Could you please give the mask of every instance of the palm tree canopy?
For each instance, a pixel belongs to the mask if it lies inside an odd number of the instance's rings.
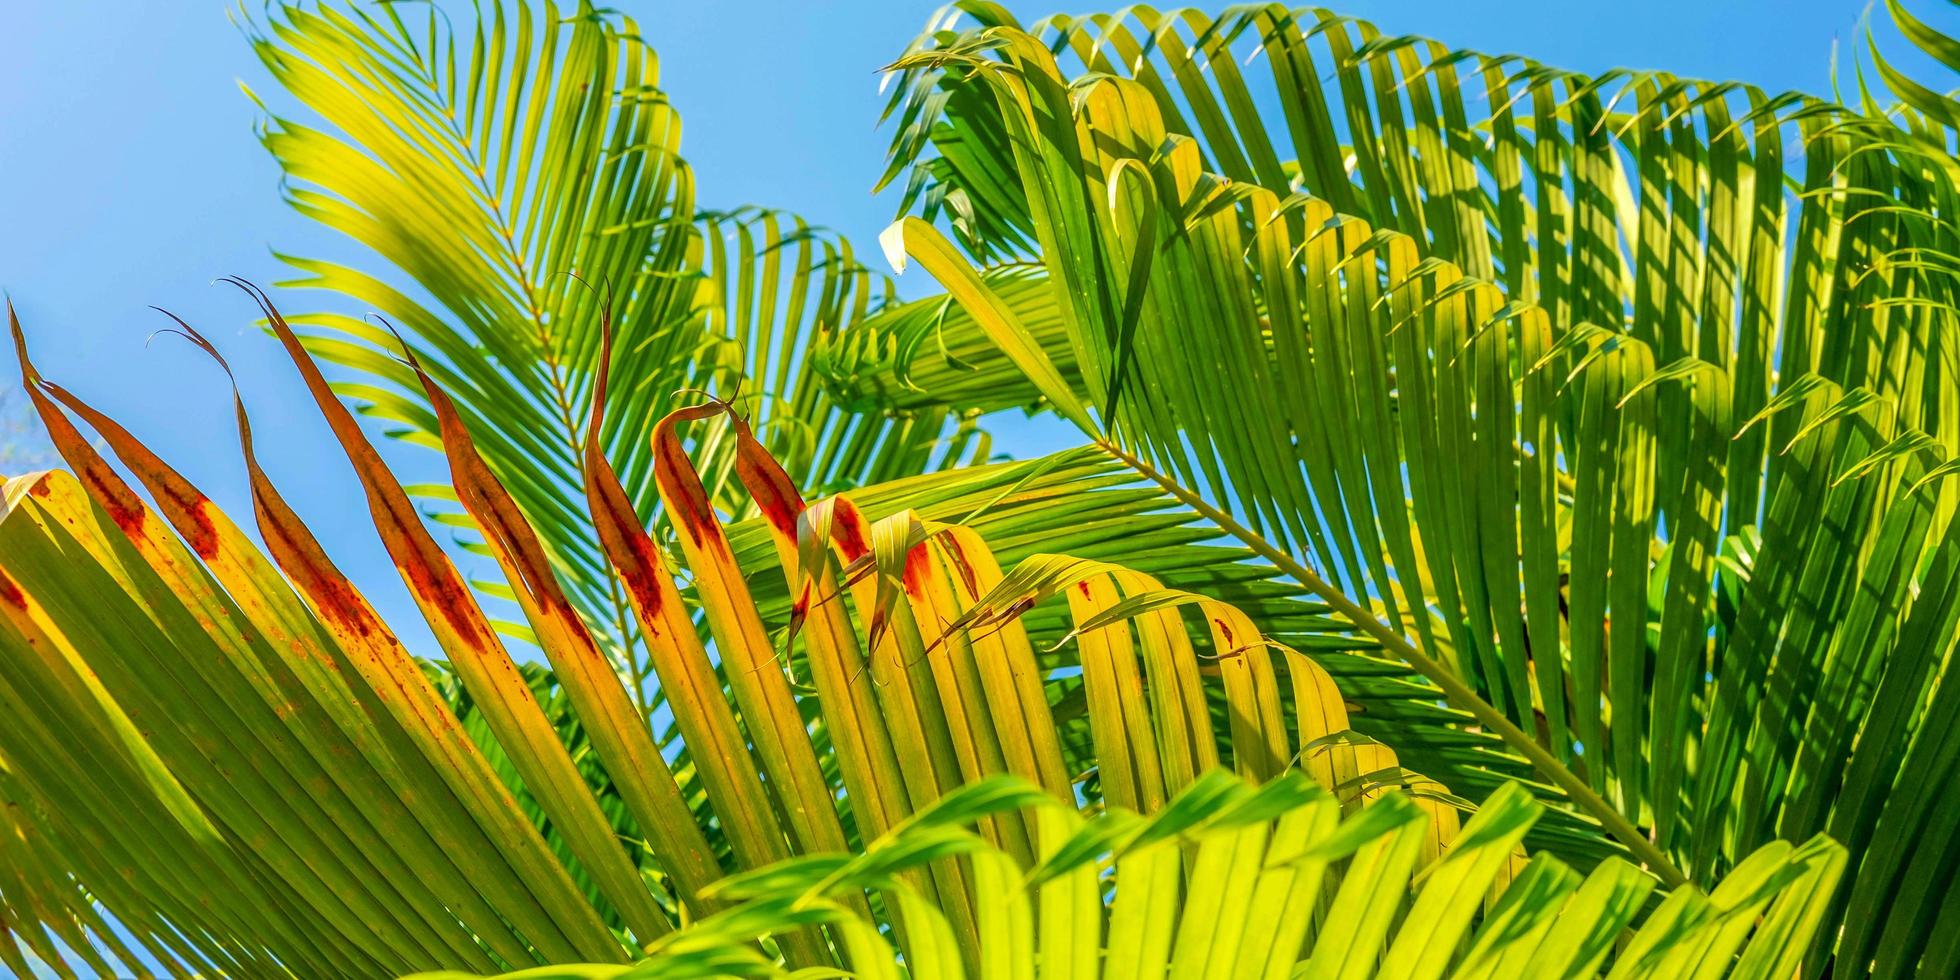
[[[284,314],[242,282],[352,463],[374,525],[438,644],[440,660],[406,650],[256,464],[246,406],[236,412],[253,498],[247,531],[127,431],[33,368],[21,325],[11,324],[30,399],[70,470],[11,479],[0,516],[0,710],[0,963],[249,975],[758,976],[839,969],[876,976],[1895,976],[1960,972],[1958,685],[1947,682],[1960,606],[1952,240],[1959,104],[1873,50],[1853,104],[1644,71],[1587,76],[1277,5],[1020,19],[990,2],[949,9],[891,64],[889,185],[903,189],[885,255],[921,267],[945,295],[906,300],[841,237],[774,209],[701,209],[652,49],[613,11],[508,0],[465,17],[401,5],[278,5],[247,25],[249,43],[290,98],[261,127],[293,206],[372,250],[374,270],[289,256],[299,286],[346,296],[380,315]],[[995,460],[980,416],[1012,407],[1051,413],[1083,432],[1083,448],[1031,461]],[[445,456],[450,483],[404,487],[385,467],[355,413]],[[1960,43],[1888,0],[1898,33],[1940,68],[1960,71]],[[500,574],[466,577],[459,553]]]

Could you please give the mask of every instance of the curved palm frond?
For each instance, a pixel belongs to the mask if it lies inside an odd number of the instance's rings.
[[[1117,809],[1083,818],[1033,785],[997,776],[949,794],[858,854],[814,858],[728,879],[720,889],[740,904],[658,941],[635,966],[572,968],[550,976],[616,980],[630,978],[781,975],[753,943],[771,933],[821,921],[848,936],[861,977],[963,977],[977,957],[981,976],[1063,978],[1138,976],[1275,978],[1361,976],[1407,977],[1622,976],[1776,977],[1789,975],[1842,867],[1842,849],[1822,837],[1800,847],[1780,843],[1755,854],[1713,893],[1677,889],[1636,926],[1653,881],[1622,861],[1608,861],[1582,876],[1553,858],[1513,865],[1513,848],[1543,808],[1514,785],[1494,795],[1439,857],[1424,857],[1422,815],[1402,797],[1391,795],[1355,811],[1297,773],[1256,788],[1213,771],[1148,818]],[[950,923],[932,904],[896,885],[897,876],[950,853],[962,856],[993,900],[979,923],[978,950],[961,950]],[[876,923],[856,916],[837,897],[865,888],[892,888],[914,940],[902,974]],[[1029,810],[1044,842],[1034,861],[1002,851],[987,838],[982,821]],[[415,980],[462,980],[468,973],[423,974]]]
[[[246,409],[237,406],[259,544],[125,429],[35,372],[13,323],[28,394],[72,471],[7,480],[0,509],[0,962],[15,970],[327,976],[686,976],[848,972],[876,976],[1944,975],[1960,970],[1960,687],[1950,675],[1960,604],[1953,326],[1958,103],[1872,51],[1891,109],[1859,79],[1859,108],[1646,72],[1588,77],[1273,5],[1016,21],[990,2],[947,11],[897,63],[892,165],[909,212],[884,243],[940,280],[948,295],[906,304],[839,239],[781,211],[699,212],[652,53],[627,21],[580,0],[575,11],[500,2],[459,26],[433,7],[283,4],[250,29],[259,57],[324,126],[274,118],[263,132],[296,207],[377,251],[390,275],[293,257],[303,280],[383,312],[381,325],[329,313],[286,319],[248,285],[358,475],[369,512],[445,659],[412,658],[257,466]],[[991,466],[980,413],[1043,406],[1082,428],[1093,447]],[[449,485],[401,487],[341,399],[445,456]],[[1941,66],[1960,71],[1960,44],[1888,0],[1898,31]],[[454,527],[503,580],[468,581],[428,526]]]
[[[1024,32],[987,7],[975,29],[928,35],[900,62],[894,173],[909,165],[914,203],[944,216],[971,257],[1036,255],[1043,272],[975,270],[934,227],[914,217],[894,226],[887,249],[925,265],[964,310],[927,345],[905,321],[867,321],[832,343],[840,349],[893,351],[846,384],[881,393],[923,374],[1021,372],[1029,392],[1295,577],[1434,682],[1657,869],[1715,876],[1767,841],[1828,832],[1851,846],[1854,885],[1835,897],[1842,968],[1941,972],[1957,952],[1941,937],[1948,876],[1907,859],[1952,837],[1945,670],[1956,616],[1953,471],[1960,435],[1949,346],[1954,276],[1925,257],[1951,252],[1952,166],[1943,137],[1896,151],[1873,132],[1893,125],[1815,100],[1643,73],[1592,78],[1378,33],[1361,22],[1261,5],[1212,19],[1190,12],[1047,19]],[[1266,88],[1252,92],[1238,65],[1262,63]]]
[[[999,357],[995,345],[964,308],[941,295],[894,305],[851,324],[848,328],[819,337],[809,349],[810,368],[844,404],[858,411],[921,412],[952,406],[983,413],[1038,405],[1042,396],[1015,365]],[[993,294],[1015,311],[1018,319],[1073,389],[1080,391],[1082,384],[1052,292],[1040,266],[1010,264],[982,271]]]
[[[572,10],[523,2],[487,4],[472,24],[408,5],[281,5],[251,25],[253,47],[281,87],[318,118],[316,123],[274,115],[261,132],[295,208],[372,249],[397,277],[294,255],[283,257],[300,275],[283,285],[328,291],[373,312],[379,323],[334,312],[295,316],[309,351],[352,373],[334,387],[407,441],[434,447],[440,427],[413,373],[396,359],[396,329],[479,433],[479,448],[570,581],[568,593],[628,682],[644,688],[646,666],[628,600],[608,572],[595,530],[577,507],[586,405],[597,373],[599,310],[612,314],[620,341],[616,369],[633,383],[615,388],[601,439],[637,512],[651,519],[658,502],[644,433],[688,387],[728,391],[806,490],[862,485],[984,457],[988,445],[969,418],[933,408],[895,418],[841,412],[794,356],[809,342],[892,302],[892,283],[858,263],[847,242],[794,216],[766,210],[696,211],[692,173],[679,155],[680,119],[659,88],[658,60],[632,23],[580,0]],[[488,550],[445,486],[411,486],[410,494],[457,526],[461,546],[487,557]],[[697,436],[717,499],[728,503],[729,436],[720,428]],[[493,581],[484,594],[510,599]],[[498,624],[529,640],[522,625]]]
[[[1058,802],[1156,811],[1215,766],[1263,780],[1297,768],[1351,804],[1407,786],[1423,814],[1430,857],[1458,835],[1460,799],[1402,767],[1387,745],[1351,732],[1332,678],[1309,657],[1268,640],[1237,607],[1167,589],[1153,577],[1103,561],[1033,555],[1008,572],[972,526],[929,523],[909,509],[872,522],[844,497],[805,506],[792,481],[736,416],[737,478],[757,502],[788,606],[784,620],[765,621],[678,429],[729,411],[719,403],[673,412],[655,428],[656,477],[713,643],[713,657],[595,439],[584,477],[608,557],[626,584],[692,769],[687,789],[576,613],[543,549],[440,385],[418,373],[437,412],[458,499],[480,526],[555,674],[553,689],[514,662],[472,595],[285,320],[260,296],[263,311],[358,472],[377,528],[470,702],[460,718],[256,466],[249,420],[238,412],[263,550],[129,432],[33,370],[15,324],[31,395],[77,478],[57,471],[10,481],[0,525],[0,695],[15,723],[0,734],[1,784],[49,876],[34,894],[83,890],[167,967],[241,974],[386,975],[439,967],[497,971],[542,963],[621,962],[684,922],[729,908],[723,876],[845,850],[891,831],[961,786],[994,774],[1019,775]],[[1065,592],[1079,698],[1051,703],[1047,675],[1019,614]],[[898,876],[971,938],[984,908],[969,869],[949,858]],[[815,925],[775,932],[775,947],[791,966],[820,966],[850,955],[848,940]],[[1033,816],[990,819],[988,841],[1029,863],[1042,833]],[[70,413],[94,429],[155,502],[155,510],[82,437]],[[912,947],[894,898],[876,889],[841,900],[860,915],[891,914]],[[21,929],[93,927],[57,906],[28,908]],[[941,488],[920,502],[966,504]],[[1139,545],[1163,540],[1139,517]]]

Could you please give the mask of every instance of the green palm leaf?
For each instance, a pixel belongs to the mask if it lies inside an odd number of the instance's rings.
[[[615,371],[633,383],[614,387],[600,437],[640,515],[653,517],[652,459],[642,434],[690,386],[729,394],[807,489],[820,490],[888,479],[986,456],[985,437],[941,408],[894,418],[842,412],[801,365],[797,352],[816,339],[891,302],[892,284],[859,264],[846,241],[791,215],[756,209],[697,212],[692,174],[679,154],[681,120],[659,89],[658,60],[629,21],[580,1],[574,8],[502,2],[486,5],[474,23],[451,20],[435,7],[282,5],[251,26],[252,45],[276,81],[316,118],[270,117],[261,139],[281,166],[292,206],[373,250],[390,274],[289,255],[293,286],[328,291],[373,313],[366,319],[328,312],[295,317],[309,350],[351,373],[334,387],[404,440],[433,446],[438,426],[418,383],[394,355],[396,329],[482,434],[478,445],[571,582],[569,593],[623,673],[638,686],[647,670],[627,599],[610,575],[588,517],[575,508],[585,425],[600,350],[599,313],[609,312],[619,337]],[[482,554],[482,543],[444,486],[411,492],[458,527],[463,545]],[[717,494],[726,481],[728,435],[720,430],[700,436]]]
[[[1514,868],[1511,849],[1543,809],[1514,786],[1494,796],[1438,859],[1421,857],[1421,813],[1400,796],[1388,796],[1357,812],[1297,775],[1254,788],[1215,772],[1148,817],[1116,809],[1083,819],[1030,785],[1005,776],[975,783],[936,803],[857,855],[814,859],[729,879],[723,889],[742,903],[660,942],[635,966],[575,968],[505,976],[603,977],[774,976],[778,971],[752,944],[772,932],[817,920],[852,935],[861,976],[898,976],[874,923],[856,919],[835,897],[953,853],[970,862],[996,910],[981,919],[977,950],[956,948],[948,921],[920,896],[898,893],[910,934],[937,937],[913,944],[905,976],[974,976],[966,962],[978,958],[980,975],[992,977],[1391,977],[1490,976],[1780,976],[1794,968],[1791,940],[1809,928],[1843,866],[1842,850],[1825,839],[1764,849],[1709,895],[1690,888],[1672,893],[1621,945],[1612,940],[1635,923],[1652,882],[1621,861],[1607,861],[1583,876],[1549,857]],[[1003,853],[985,837],[984,820],[1027,809],[1053,841],[1032,864]],[[418,980],[454,980],[468,973],[423,974]],[[1480,898],[1488,912],[1473,925]]]
[[[1945,566],[1954,501],[1944,466],[1959,445],[1941,336],[1951,322],[1948,227],[1952,160],[1914,115],[1906,129],[1815,100],[1644,73],[1593,78],[1378,33],[1365,23],[1252,6],[1212,19],[1193,13],[1048,18],[1024,31],[990,7],[972,29],[926,36],[899,63],[893,172],[925,215],[943,215],[970,257],[1035,256],[1043,272],[973,270],[928,223],[908,218],[889,233],[970,316],[941,318],[935,346],[911,342],[906,320],[866,320],[832,346],[895,353],[835,370],[840,383],[877,398],[913,377],[1022,370],[1027,387],[1119,458],[1202,510],[1420,671],[1663,874],[1716,875],[1768,840],[1833,832],[1893,888],[1911,878],[1892,850],[1942,842],[1950,829],[1927,809],[1901,810],[1882,839],[1871,832],[1903,788],[1945,784],[1945,758],[1909,735],[1942,673],[1957,607]],[[1880,883],[1839,893],[1831,912],[1852,923],[1839,964],[1868,962],[1874,922],[1901,921],[1880,973],[1948,962],[1933,928],[1946,886],[1900,892]],[[1915,93],[1916,111],[1935,121],[1944,106]],[[1040,364],[1081,366],[1066,379]]]
[[[1008,572],[974,526],[928,522],[907,508],[875,522],[842,497],[805,507],[788,476],[739,418],[731,422],[739,483],[758,502],[784,600],[756,599],[675,427],[729,411],[722,404],[673,412],[656,427],[657,481],[727,681],[720,680],[662,558],[630,512],[600,511],[608,552],[633,600],[687,752],[661,751],[570,605],[540,546],[441,387],[424,375],[461,501],[481,525],[556,679],[519,667],[283,316],[261,306],[354,465],[380,535],[448,660],[433,674],[411,658],[257,467],[244,408],[238,416],[263,550],[131,434],[34,370],[15,324],[31,396],[77,478],[56,471],[9,481],[0,529],[0,698],[21,722],[0,735],[8,808],[39,872],[30,890],[0,892],[38,957],[55,953],[34,931],[98,929],[97,904],[167,967],[245,974],[388,975],[443,966],[502,971],[539,963],[622,962],[682,924],[734,908],[721,878],[861,847],[985,776],[1015,774],[1071,808],[1081,800],[1154,812],[1220,764],[1261,780],[1295,768],[1351,805],[1407,786],[1423,819],[1422,852],[1432,857],[1459,834],[1458,797],[1405,769],[1387,745],[1348,730],[1346,707],[1325,667],[1258,629],[1240,608],[1201,599],[1202,626],[1158,601],[1164,582],[1110,562],[1032,554]],[[974,469],[963,487],[939,476],[873,489],[876,506],[951,508],[1035,547],[1057,493],[1026,465]],[[1075,454],[1045,467],[1117,523],[1144,564],[1212,536],[1099,461]],[[922,892],[969,950],[995,914],[990,877],[938,854],[933,862],[835,896],[851,915],[888,915],[908,889]],[[815,920],[768,927],[783,962],[802,968],[866,958],[861,929]],[[1324,631],[1320,613],[1229,553],[1223,581],[1292,630]],[[1069,613],[1043,628],[1081,655],[1040,660],[1020,613],[1065,592]],[[1025,863],[1053,833],[1032,816],[994,818],[988,838]],[[87,422],[157,502],[153,511],[80,433],[69,412]],[[610,464],[595,455],[586,478],[618,493]]]
[[[1960,895],[1953,884],[1960,689],[1948,675],[1960,607],[1952,321],[1955,101],[1871,49],[1890,109],[1859,75],[1858,106],[1641,72],[1590,77],[1270,5],[1018,21],[990,3],[950,10],[894,64],[892,182],[905,186],[886,254],[923,265],[948,295],[906,303],[840,239],[782,211],[700,211],[653,57],[631,22],[581,1],[574,10],[496,3],[465,24],[423,6],[279,6],[247,29],[272,75],[311,115],[263,128],[295,206],[375,251],[384,273],[293,257],[300,280],[382,314],[283,316],[247,285],[353,465],[375,526],[444,656],[411,657],[256,465],[245,406],[237,409],[258,534],[252,538],[127,431],[34,370],[14,324],[28,394],[71,470],[8,480],[0,513],[0,901],[0,961],[16,972],[504,976],[1632,976],[1947,975],[1960,965]],[[1054,411],[1094,444],[1038,460],[991,464],[978,416],[1014,406]],[[446,457],[448,485],[401,487],[343,401]],[[1889,1],[1898,32],[1944,69],[1960,70],[1960,43]],[[431,531],[440,526],[503,576],[469,582]]]

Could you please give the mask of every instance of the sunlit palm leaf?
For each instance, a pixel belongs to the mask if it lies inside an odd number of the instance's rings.
[[[1621,861],[1604,862],[1583,876],[1549,857],[1515,868],[1511,851],[1541,808],[1512,786],[1494,796],[1439,858],[1422,854],[1421,813],[1396,795],[1354,809],[1296,774],[1255,789],[1215,771],[1147,818],[1119,809],[1084,819],[1029,784],[998,776],[952,793],[856,855],[813,859],[727,880],[723,890],[743,903],[656,944],[630,969],[598,966],[559,975],[600,978],[776,975],[752,943],[770,932],[821,921],[850,937],[859,976],[1086,978],[1099,976],[1244,977],[1365,977],[1656,976],[1771,977],[1787,975],[1843,866],[1842,848],[1821,837],[1801,847],[1780,843],[1755,854],[1713,893],[1677,890],[1636,926],[1652,882]],[[971,864],[992,909],[980,921],[976,949],[959,947],[948,920],[920,895],[896,892],[914,941],[902,975],[875,922],[858,919],[835,899],[951,853]],[[1034,860],[999,849],[985,834],[987,823],[1019,809],[1042,830],[1043,848]],[[468,974],[440,972],[418,980],[455,980]],[[1117,897],[1103,898],[1104,876]]]
[[[1032,556],[1007,573],[973,527],[927,523],[910,510],[873,522],[841,497],[806,509],[790,479],[738,418],[731,431],[739,481],[759,504],[797,632],[765,618],[680,441],[678,427],[725,412],[719,404],[672,413],[656,428],[657,478],[733,699],[729,700],[667,568],[630,511],[602,510],[607,550],[634,601],[702,796],[682,784],[561,592],[558,578],[439,385],[422,376],[441,419],[458,498],[482,527],[558,680],[554,690],[519,668],[281,315],[261,306],[354,465],[378,530],[469,700],[456,714],[252,462],[250,425],[239,410],[262,552],[204,497],[118,425],[38,374],[22,359],[35,402],[78,479],[55,472],[10,481],[0,532],[0,693],[17,722],[0,735],[8,798],[35,835],[35,895],[84,890],[146,946],[230,973],[263,973],[271,962],[308,975],[381,975],[442,966],[494,971],[540,962],[623,961],[676,924],[725,909],[724,873],[847,849],[888,832],[964,784],[1002,773],[1028,778],[1059,803],[1121,803],[1153,812],[1216,764],[1264,779],[1297,765],[1349,802],[1405,787],[1415,792],[1431,857],[1458,834],[1457,801],[1439,784],[1412,775],[1384,744],[1352,733],[1331,676],[1305,655],[1269,643],[1239,608],[1204,599],[1205,626],[1186,623],[1182,607],[1119,601],[1164,593],[1160,581],[1112,564]],[[993,883],[941,860],[886,885],[837,896],[860,917],[917,889],[969,939],[985,929]],[[1082,667],[1079,702],[1051,703],[1049,674],[1019,616],[1033,604],[1035,596],[1066,593]],[[848,955],[848,930],[770,928],[787,963],[811,967]],[[979,482],[1003,528],[1039,532],[1021,471],[1003,493]],[[1005,815],[988,823],[988,840],[1028,862],[1043,838],[1039,823]],[[68,412],[86,421],[157,502],[153,511],[82,437]],[[9,920],[71,928],[76,900],[24,913],[10,897]],[[1137,515],[1139,553],[1191,540],[1146,514]],[[883,491],[887,499],[977,510],[945,489]],[[602,501],[619,495],[610,464],[595,454],[585,471]],[[829,765],[818,763],[812,725],[827,739]],[[985,610],[986,629],[961,629]]]
[[[929,409],[899,418],[842,413],[800,367],[803,346],[892,300],[890,280],[865,270],[842,239],[791,216],[755,209],[697,214],[691,172],[679,155],[680,119],[659,89],[658,60],[632,23],[581,1],[572,10],[523,2],[488,4],[473,23],[413,5],[282,5],[252,26],[254,47],[272,76],[318,120],[274,115],[262,132],[296,208],[374,250],[399,276],[288,255],[300,277],[287,284],[331,291],[378,315],[379,321],[328,313],[297,316],[308,350],[354,373],[334,387],[409,441],[433,446],[439,425],[385,326],[400,330],[480,435],[477,445],[568,579],[568,594],[631,684],[645,679],[630,605],[608,572],[590,521],[577,506],[585,418],[599,358],[598,311],[611,310],[620,340],[616,369],[633,383],[614,387],[601,439],[637,512],[651,519],[657,503],[644,431],[689,387],[711,388],[734,398],[807,489],[818,490],[874,482],[985,456],[987,446],[969,424],[952,429],[947,410]],[[417,486],[410,493],[460,527],[463,546],[487,554],[445,486]],[[726,433],[699,435],[714,493],[725,496]],[[510,598],[492,582],[485,594]]]
[[[1949,838],[1953,828],[1909,787],[1946,786],[1949,759],[1931,745],[1907,758],[1921,705],[1937,690],[1959,604],[1947,568],[1954,500],[1946,463],[1960,445],[1944,336],[1952,325],[1950,245],[1951,167],[1943,137],[1888,151],[1890,125],[1810,100],[1652,75],[1586,77],[1377,34],[1368,25],[1256,6],[1211,20],[1195,13],[1051,19],[1023,34],[986,7],[978,29],[927,37],[901,62],[895,167],[916,166],[911,186],[975,256],[1035,254],[1050,285],[1046,303],[1033,297],[1026,272],[974,274],[925,223],[895,225],[893,243],[936,275],[970,316],[945,318],[934,344],[903,343],[916,327],[868,321],[832,347],[893,352],[837,372],[876,398],[914,377],[1021,370],[1035,393],[1146,472],[1222,508],[1228,529],[1350,604],[1365,632],[1422,668],[1479,717],[1602,820],[1624,815],[1629,847],[1650,835],[1694,875],[1717,873],[1766,840],[1841,833],[1882,883],[1917,880],[1899,855]],[[1880,973],[1949,961],[1934,928],[1945,888],[1892,890],[1855,881],[1833,912],[1857,923],[1901,922]],[[1856,925],[1852,962],[1866,964],[1874,927]],[[1042,364],[1080,365],[1078,375],[1043,374]],[[1023,232],[978,242],[985,226]],[[1238,65],[1263,66],[1251,89]]]

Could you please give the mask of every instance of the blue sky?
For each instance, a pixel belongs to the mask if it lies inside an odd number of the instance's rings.
[[[251,513],[220,373],[183,343],[144,340],[165,322],[148,305],[166,306],[213,336],[238,367],[267,468],[347,570],[405,628],[416,618],[365,518],[351,476],[275,344],[257,334],[244,296],[210,281],[231,273],[269,284],[282,276],[270,250],[355,259],[359,253],[285,207],[278,194],[276,169],[252,136],[256,110],[238,90],[239,80],[276,99],[219,0],[166,3],[0,3],[0,285],[17,303],[42,369],[132,428],[236,516]],[[635,18],[662,56],[665,87],[686,121],[682,149],[695,169],[704,207],[755,203],[792,209],[850,235],[868,257],[895,204],[868,194],[883,162],[876,71],[912,38],[939,0],[851,2],[611,0]],[[1768,89],[1827,89],[1833,38],[1856,38],[1857,0],[1547,0],[1347,0],[1335,9],[1371,19],[1390,33],[1420,32],[1459,46],[1517,53],[1591,73],[1619,66],[1666,69],[1688,76],[1749,79]],[[411,479],[441,479],[434,453],[385,449]],[[1050,12],[1052,0],[1009,4],[1026,18]],[[0,384],[15,385],[11,364],[0,368]]]

